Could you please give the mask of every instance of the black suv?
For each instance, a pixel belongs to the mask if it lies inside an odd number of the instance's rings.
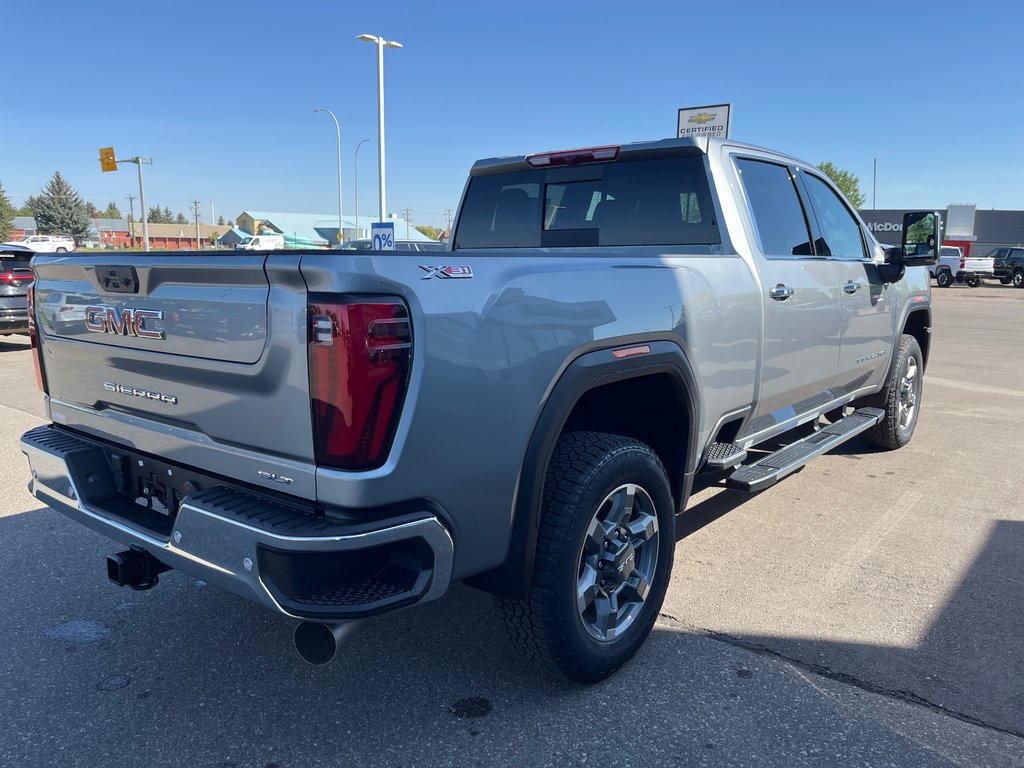
[[[994,250],[989,255],[994,257],[993,274],[1004,285],[1011,283],[1018,288],[1024,288],[1024,247],[1006,247]]]
[[[0,250],[0,335],[28,332],[27,293],[34,279],[30,264],[34,252],[27,248],[15,245],[1,245]]]

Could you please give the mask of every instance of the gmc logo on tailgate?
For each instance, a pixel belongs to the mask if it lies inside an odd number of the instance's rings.
[[[146,320],[162,320],[164,316],[163,310],[151,310],[126,307],[121,309],[100,305],[86,307],[85,316],[85,326],[90,331],[125,336],[132,336],[141,338],[164,339],[164,331],[146,329],[145,324]]]

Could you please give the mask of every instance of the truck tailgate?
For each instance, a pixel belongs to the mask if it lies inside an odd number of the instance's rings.
[[[52,421],[221,475],[281,489],[280,478],[290,479],[288,491],[308,498],[315,497],[305,324],[305,286],[298,273],[299,254],[161,254],[39,256],[35,261],[36,289],[35,299],[42,361]]]

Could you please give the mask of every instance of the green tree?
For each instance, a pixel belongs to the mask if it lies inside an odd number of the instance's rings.
[[[865,196],[860,192],[859,179],[856,175],[839,168],[830,162],[823,162],[816,166],[831,179],[842,192],[855,210],[860,210],[865,202]]]
[[[114,219],[121,219],[122,215],[118,207],[114,202],[110,202],[105,210],[101,214],[101,218]]]
[[[86,200],[85,204],[85,208],[88,216],[93,219],[100,217],[100,212],[94,204]]]
[[[6,241],[12,236],[14,228],[14,218],[17,213],[3,186],[2,182],[0,182],[0,240]]]
[[[83,242],[88,236],[91,226],[86,204],[80,195],[64,178],[58,170],[38,196],[32,196],[32,212],[35,218],[38,231],[49,234],[61,234],[71,236],[77,242]]]
[[[419,226],[415,226],[416,230],[427,237],[432,240],[436,240],[440,234],[440,231],[435,227],[427,225],[423,225]]]
[[[236,223],[232,220],[230,220],[227,222],[227,226],[233,228],[234,228],[235,224]]]
[[[174,215],[169,207],[165,206],[163,210],[163,217],[164,223],[174,223]]]
[[[170,223],[165,220],[163,211],[161,210],[159,206],[152,206],[148,209],[147,218],[149,223]]]
[[[218,217],[217,225],[219,226],[223,226],[225,225],[225,221],[223,216],[222,215]]]
[[[189,223],[183,213],[179,212],[174,219],[174,223],[179,224],[185,224]]]

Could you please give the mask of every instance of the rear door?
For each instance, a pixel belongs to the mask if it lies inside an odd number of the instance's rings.
[[[764,348],[758,403],[748,431],[758,432],[817,408],[830,400],[829,389],[837,372],[840,344],[841,302],[835,269],[827,259],[815,254],[808,217],[797,191],[793,168],[760,158],[740,156],[735,162],[756,231],[761,254],[758,263],[764,297]]]

